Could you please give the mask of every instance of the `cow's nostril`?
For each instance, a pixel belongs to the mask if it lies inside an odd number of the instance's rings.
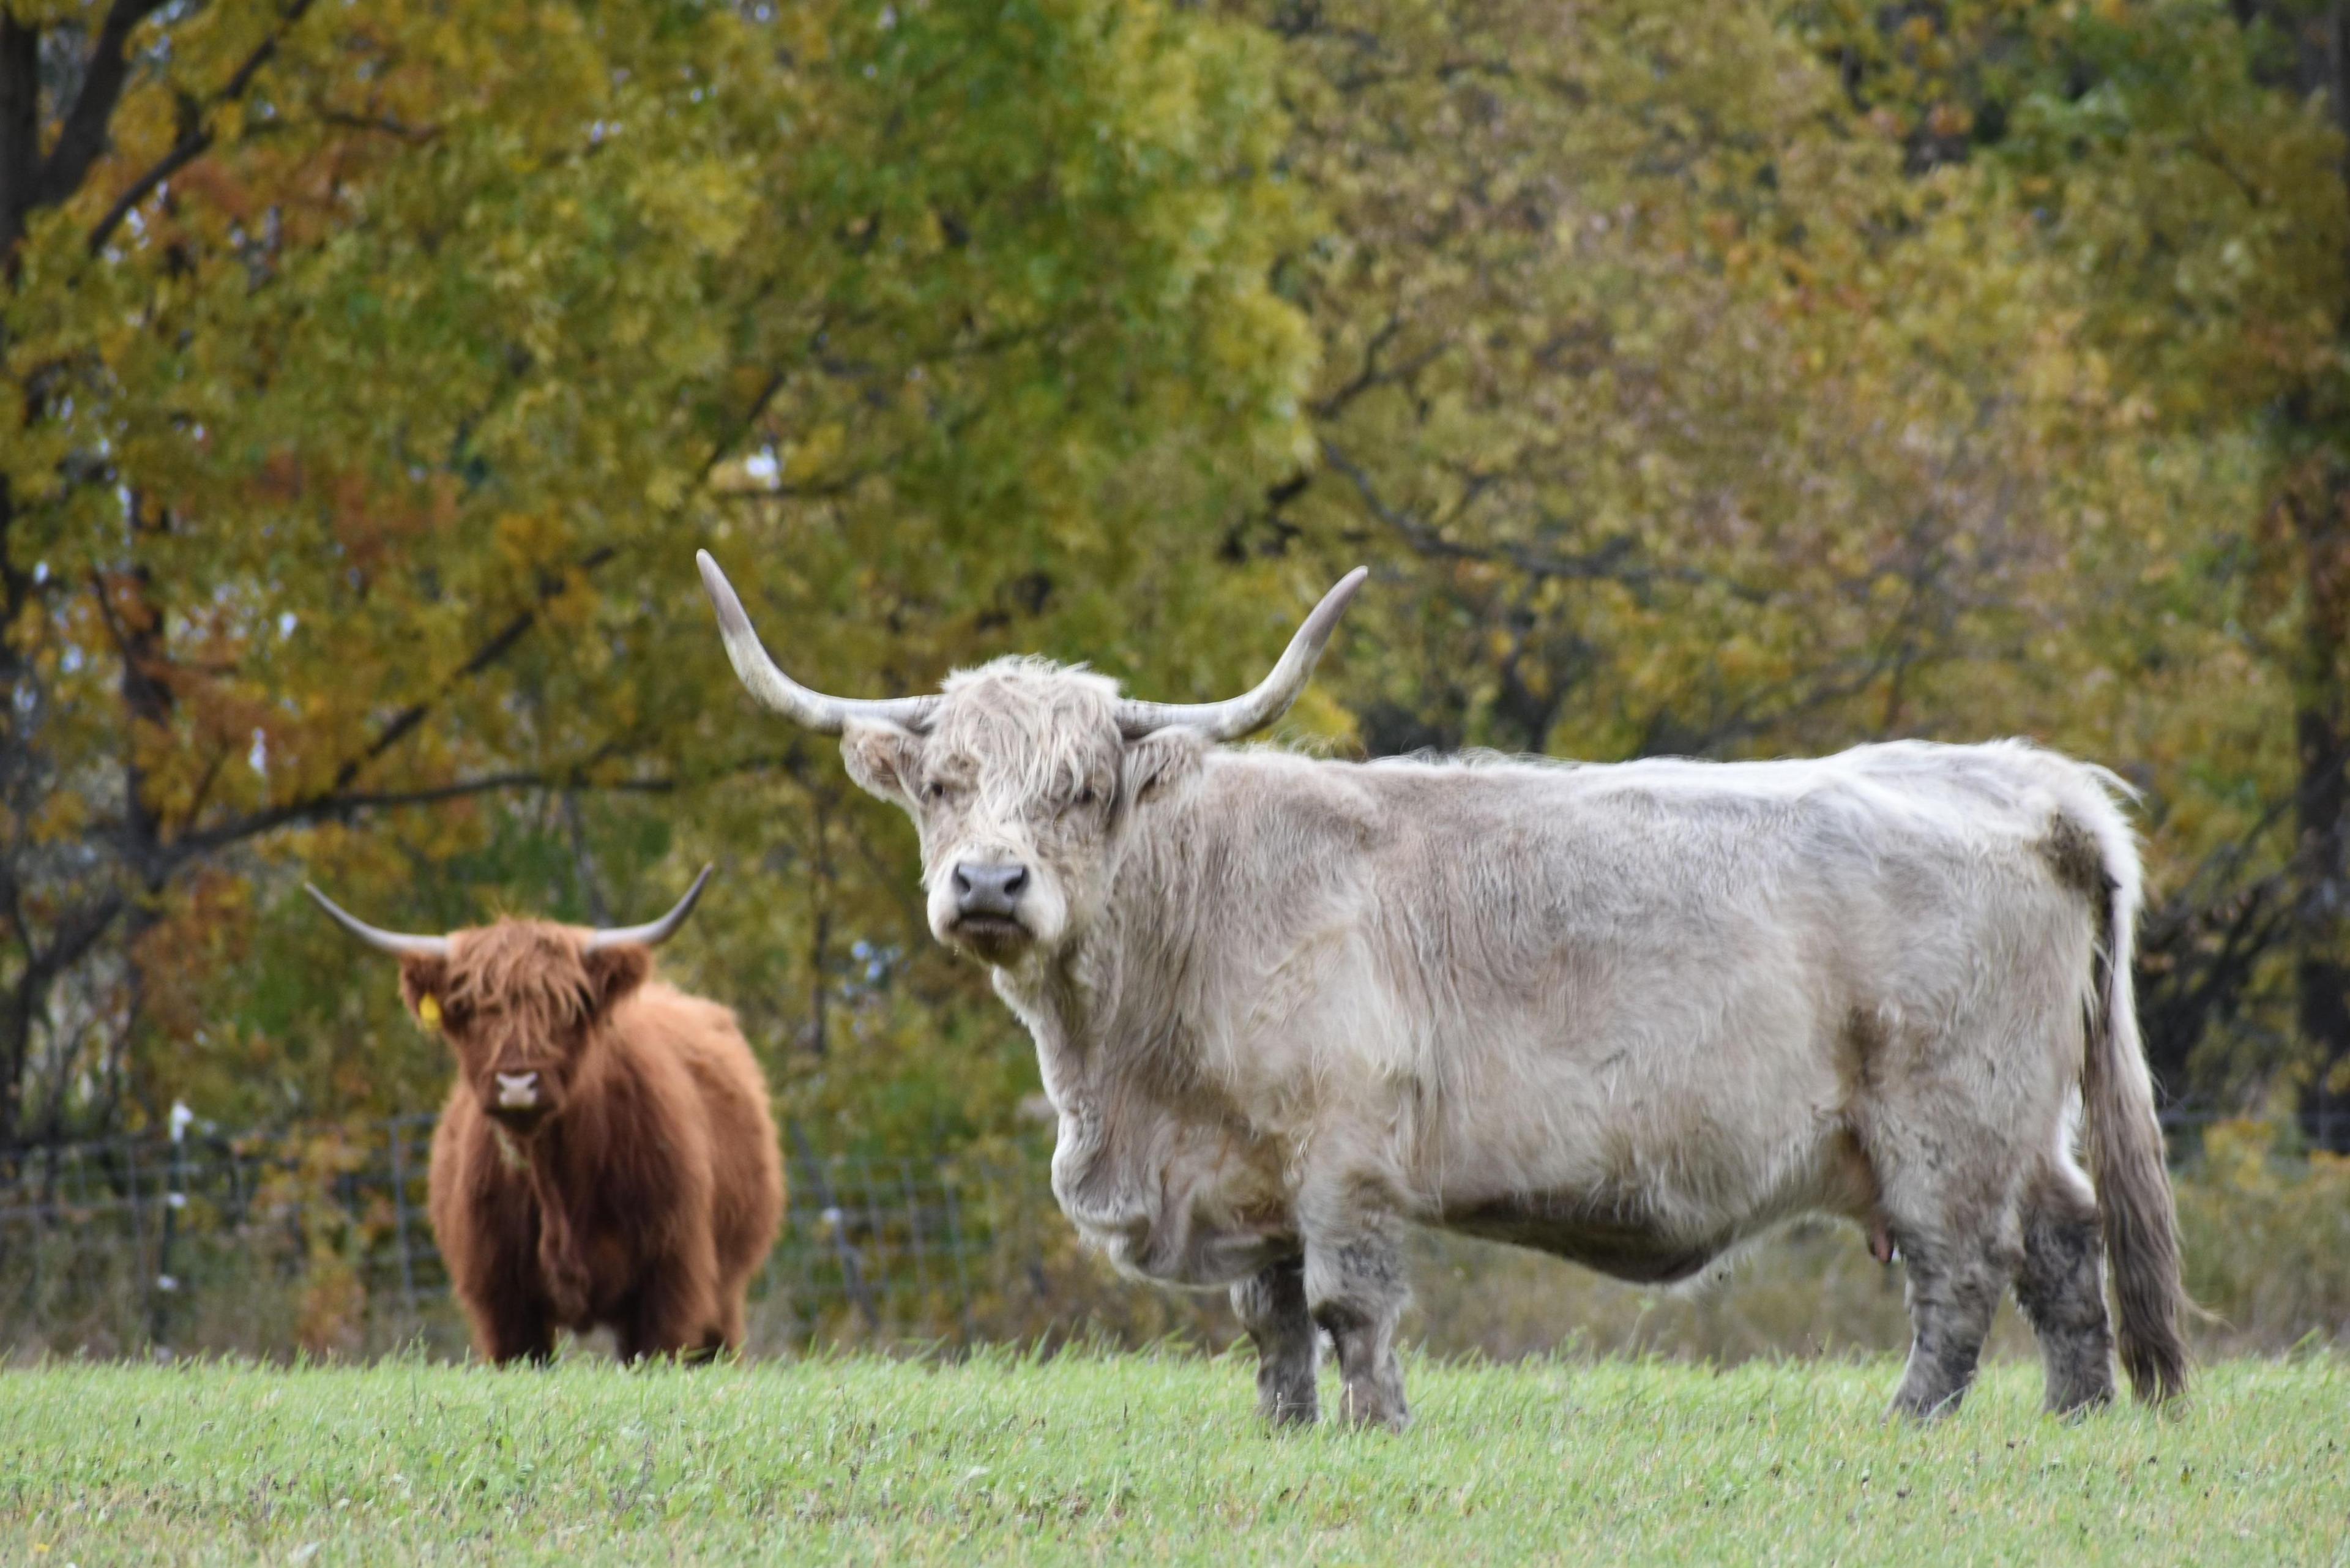
[[[1029,881],[1028,870],[1023,865],[965,862],[956,866],[951,881],[958,910],[962,915],[1012,916],[1019,896]]]

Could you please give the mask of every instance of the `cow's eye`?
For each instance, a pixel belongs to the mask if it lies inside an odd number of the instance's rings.
[[[920,795],[924,803],[935,805],[944,800],[948,793],[948,787],[944,783],[937,780],[927,781],[921,787]]]
[[[1071,799],[1069,803],[1071,808],[1076,810],[1089,809],[1096,805],[1097,798],[1097,791],[1089,784],[1080,788]]]

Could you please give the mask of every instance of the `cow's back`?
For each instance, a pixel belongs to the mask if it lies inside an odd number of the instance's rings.
[[[1363,913],[1429,1025],[1444,1029],[1496,1008],[1602,1033],[1616,1021],[1639,1033],[1672,1033],[1683,1014],[1692,1033],[1717,1034],[1701,1018],[1759,980],[1788,994],[1739,996],[1742,1016],[1769,1018],[1881,1007],[1938,1008],[1977,983],[1986,952],[2011,954],[2054,922],[2082,929],[2080,890],[2064,859],[2067,825],[2095,835],[2117,820],[2090,771],[2047,753],[2012,744],[1964,747],[1906,743],[1865,747],[1818,761],[1750,763],[1653,763],[1578,767],[1518,763],[1362,770],[1380,825],[1367,861]]]

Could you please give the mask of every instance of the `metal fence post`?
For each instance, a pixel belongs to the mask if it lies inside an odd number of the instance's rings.
[[[889,1244],[887,1228],[878,1206],[873,1164],[870,1159],[858,1157],[858,1172],[863,1193],[868,1237],[878,1263],[883,1303],[895,1306],[899,1293],[895,1273],[889,1263]]]
[[[960,1218],[960,1208],[954,1182],[943,1166],[941,1171],[941,1186],[944,1202],[945,1219],[955,1277],[957,1315],[965,1346],[970,1346],[976,1339],[972,1314],[971,1293],[965,1254],[967,1250]]]
[[[187,1203],[186,1131],[194,1116],[183,1102],[175,1101],[169,1117],[171,1147],[170,1171],[162,1196],[163,1208],[154,1279],[149,1338],[157,1348],[168,1351],[169,1322],[172,1303],[182,1285],[173,1269],[172,1254],[180,1214]],[[132,1166],[133,1200],[135,1206],[137,1172],[134,1154]]]
[[[144,1321],[151,1340],[158,1304],[151,1255],[148,1251],[145,1215],[140,1194],[140,1173],[137,1141],[126,1139],[120,1144],[123,1153],[127,1194],[132,1231],[130,1254],[132,1270],[140,1285],[138,1318]]]
[[[858,1255],[846,1235],[846,1215],[822,1165],[816,1158],[795,1117],[787,1119],[787,1132],[815,1188],[820,1209],[820,1219],[829,1226],[837,1259],[843,1272],[845,1290],[864,1318],[869,1332],[879,1333],[880,1317],[865,1280]]]
[[[392,1182],[395,1211],[395,1247],[405,1310],[413,1328],[419,1314],[410,1237],[409,1185],[406,1158],[406,1142],[402,1119],[395,1117],[390,1123]]]

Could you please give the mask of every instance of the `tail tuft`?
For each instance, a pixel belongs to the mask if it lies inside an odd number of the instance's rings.
[[[2166,1166],[2165,1147],[2135,1012],[2131,964],[2138,888],[2137,857],[2118,815],[2108,808],[2112,822],[2096,824],[2102,861],[2100,912],[2106,935],[2090,1009],[2083,1081],[2088,1148],[2101,1224],[2118,1312],[2117,1349],[2138,1400],[2159,1405],[2184,1393],[2188,1379],[2188,1353],[2179,1324],[2185,1303],[2175,1201]]]

